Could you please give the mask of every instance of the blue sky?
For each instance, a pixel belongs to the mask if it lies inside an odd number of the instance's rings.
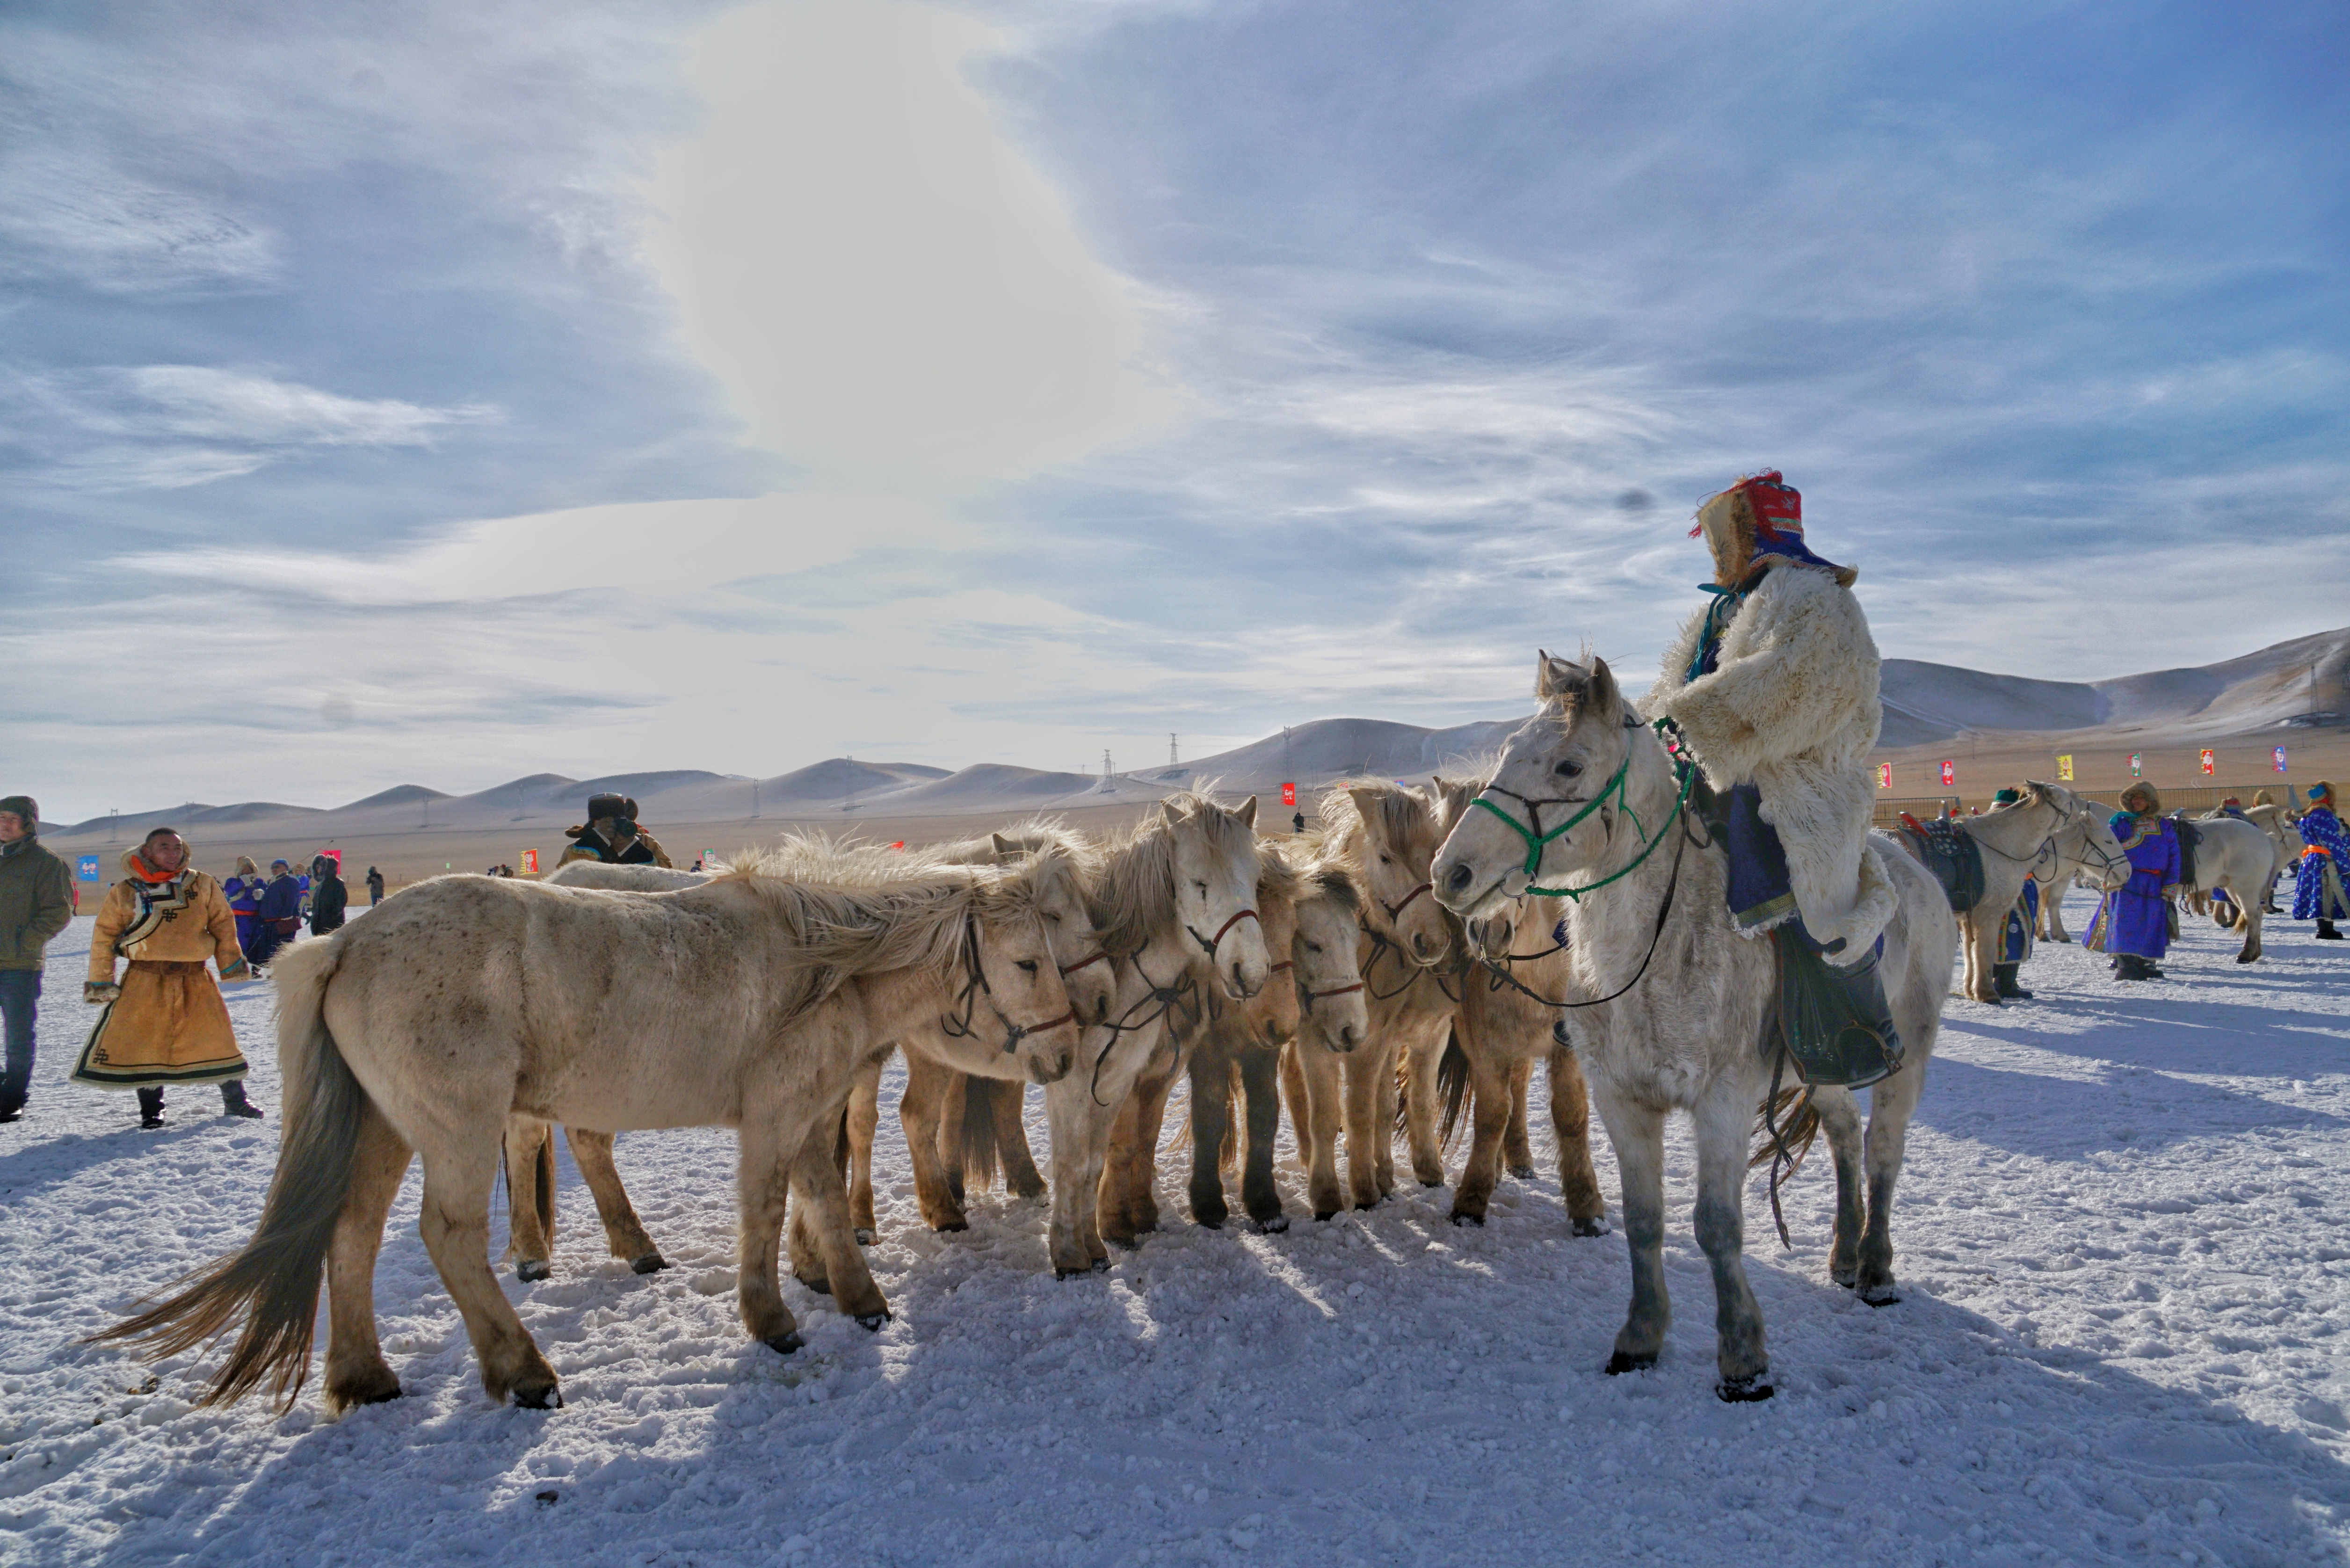
[[[1444,723],[1519,711],[1534,647],[1593,644],[1637,682],[1694,596],[1693,504],[1738,472],[1775,464],[1804,490],[1816,547],[1853,563],[1885,653],[2068,680],[2204,661],[2348,622],[2350,133],[2342,7],[1050,4],[497,5],[16,5],[0,12],[0,492],[16,565],[4,577],[10,751],[54,818],[195,798],[337,802],[403,779],[469,790],[522,773],[689,765],[770,774],[830,754],[1057,766],[1207,751],[1332,712]]]

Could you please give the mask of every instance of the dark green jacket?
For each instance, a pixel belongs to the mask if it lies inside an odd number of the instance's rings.
[[[36,838],[26,837],[0,852],[0,970],[40,970],[43,966],[43,948],[65,929],[71,919],[71,876],[64,862],[40,846]]]

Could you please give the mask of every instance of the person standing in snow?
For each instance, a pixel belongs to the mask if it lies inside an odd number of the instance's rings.
[[[2020,985],[2020,968],[2033,954],[2041,900],[2040,884],[2027,875],[2015,905],[2009,910],[2001,934],[1999,953],[1993,964],[1994,990],[2002,999],[2031,1000],[2034,994]],[[2020,804],[2022,793],[2011,787],[1994,792],[1992,811]]]
[[[669,867],[672,864],[656,840],[638,829],[636,802],[618,794],[597,794],[588,801],[587,824],[565,830],[573,842],[562,852],[557,867],[585,858],[607,864],[650,864]]]
[[[257,909],[267,883],[250,857],[240,857],[235,863],[235,873],[221,885],[235,919],[241,948],[250,962],[254,948],[254,939],[258,927]]]
[[[224,1002],[205,961],[216,964],[222,981],[249,980],[252,971],[237,943],[234,919],[218,882],[188,864],[188,846],[172,829],[158,826],[121,858],[125,877],[110,888],[95,922],[84,1000],[103,1009],[70,1076],[72,1081],[108,1089],[136,1088],[144,1129],[161,1127],[165,1085],[176,1083],[218,1083],[226,1115],[257,1118],[264,1114],[245,1096],[246,1069]],[[130,961],[118,981],[116,959]]]
[[[2345,881],[2350,881],[2350,834],[2345,833],[2333,784],[2322,780],[2310,786],[2308,806],[2297,823],[2305,846],[2297,868],[2293,919],[2315,920],[2318,940],[2344,940],[2334,922],[2350,919],[2350,898],[2345,898]]]
[[[348,888],[338,876],[337,865],[330,857],[322,855],[315,858],[312,867],[312,891],[308,927],[313,936],[327,936],[344,925],[348,900]]]
[[[2122,809],[2108,823],[2134,871],[2127,885],[2104,897],[2085,943],[2093,950],[2110,953],[2115,978],[2127,981],[2164,979],[2158,961],[2166,955],[2170,935],[2170,900],[2179,887],[2181,866],[2179,841],[2172,823],[2161,816],[2159,796],[2150,783],[2135,783],[2121,794]]]
[[[365,884],[368,889],[371,908],[380,903],[385,890],[385,878],[378,867],[370,866],[366,874]]]
[[[36,1054],[36,1025],[47,943],[65,929],[71,919],[72,877],[62,861],[37,843],[38,806],[31,796],[19,794],[0,797],[0,1029],[5,1029],[5,1070],[0,1070],[0,1123],[17,1120],[27,1099]]]
[[[265,887],[257,910],[254,950],[249,955],[249,961],[256,971],[264,968],[280,946],[296,939],[302,923],[302,893],[288,862],[281,858],[272,861],[270,879]]]

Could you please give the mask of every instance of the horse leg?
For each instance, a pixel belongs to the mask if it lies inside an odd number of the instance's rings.
[[[1190,1207],[1195,1222],[1210,1228],[1220,1228],[1229,1215],[1222,1180],[1222,1158],[1232,1127],[1231,1059],[1221,1043],[1203,1042],[1191,1053],[1189,1072],[1191,1091],[1191,1125],[1192,1157],[1189,1188]]]
[[[822,1118],[793,1160],[790,1186],[799,1200],[793,1205],[795,1251],[801,1221],[812,1237],[837,1309],[868,1329],[877,1331],[891,1316],[886,1299],[869,1272],[855,1237],[847,1189],[839,1158],[840,1122],[829,1116]]]
[[[1591,1152],[1588,1086],[1573,1049],[1560,1045],[1553,1049],[1548,1061],[1551,1113],[1558,1150],[1558,1168],[1562,1194],[1575,1236],[1598,1236],[1606,1233],[1605,1205]]]
[[[1907,1128],[1921,1096],[1926,1060],[1921,1053],[1901,1070],[1871,1088],[1871,1110],[1866,1136],[1865,1156],[1868,1188],[1868,1212],[1859,1251],[1859,1272],[1856,1288],[1861,1299],[1872,1306],[1891,1305],[1900,1300],[1893,1267],[1894,1251],[1890,1237],[1890,1218],[1895,1190],[1905,1156]],[[1917,1044],[1931,1049],[1930,1030]]]
[[[1293,1042],[1282,1054],[1282,1082],[1288,1097],[1293,1127],[1296,1128],[1306,1168],[1309,1206],[1317,1220],[1327,1220],[1347,1204],[1337,1175],[1336,1151],[1344,1100],[1343,1075],[1338,1058],[1326,1050]]]
[[[541,1281],[550,1276],[554,1209],[553,1137],[550,1124],[521,1114],[509,1114],[503,1130],[503,1158],[509,1199],[509,1256],[515,1260],[515,1276],[525,1281]]]
[[[426,1250],[462,1314],[479,1363],[483,1387],[493,1402],[503,1402],[510,1393],[517,1405],[536,1409],[560,1407],[556,1378],[495,1280],[487,1257],[488,1209],[496,1171],[499,1120],[490,1121],[476,1139],[469,1128],[451,1130],[442,1149],[426,1154],[419,1230]]]
[[[1445,1185],[1443,1152],[1438,1128],[1443,1096],[1440,1083],[1440,1067],[1450,1036],[1440,1024],[1430,1036],[1413,1042],[1402,1054],[1405,1065],[1398,1089],[1402,1098],[1407,1145],[1413,1173],[1424,1188],[1432,1189]],[[1383,1140],[1392,1160],[1392,1131]],[[1391,1128],[1395,1120],[1391,1116],[1382,1127]],[[1391,1179],[1381,1189],[1392,1190]]]
[[[1656,1107],[1627,1102],[1605,1090],[1597,1097],[1602,1120],[1617,1154],[1621,1179],[1621,1209],[1632,1272],[1632,1296],[1626,1321],[1617,1338],[1606,1371],[1611,1376],[1654,1366],[1670,1323],[1671,1308],[1661,1260],[1665,1216],[1663,1188],[1663,1112]]]
[[[858,1243],[870,1245],[878,1237],[872,1189],[872,1152],[879,1122],[879,1086],[887,1053],[859,1069],[853,1082],[847,1114],[850,1212]]]
[[[1825,1087],[1813,1090],[1812,1103],[1832,1152],[1837,1191],[1829,1267],[1830,1281],[1849,1289],[1856,1285],[1859,1272],[1859,1248],[1866,1220],[1862,1133],[1856,1103],[1850,1091]]]
[[[1971,1000],[1995,1006],[2002,1004],[1997,994],[1992,974],[1992,919],[1983,908],[1969,911],[1961,917],[1963,940],[1965,943],[1965,994]]]
[[[1744,1271],[1742,1207],[1748,1157],[1747,1138],[1758,1094],[1739,1075],[1725,1074],[1718,1077],[1695,1109],[1700,1179],[1694,1215],[1696,1238],[1711,1265],[1717,1306],[1719,1396],[1729,1403],[1759,1400],[1772,1397],[1762,1315]]]
[[[1286,1231],[1288,1221],[1274,1176],[1274,1161],[1279,1128],[1279,1050],[1253,1046],[1239,1052],[1239,1064],[1246,1106],[1246,1144],[1243,1187],[1243,1203],[1253,1222],[1262,1233]]]
[[[1472,1088],[1472,1143],[1456,1189],[1450,1218],[1455,1225],[1469,1222],[1482,1226],[1501,1168],[1503,1147],[1513,1105],[1512,1067],[1494,1061],[1482,1046],[1469,1054]]]
[[[739,1209],[738,1309],[748,1334],[782,1354],[789,1354],[802,1345],[794,1317],[783,1301],[777,1278],[777,1252],[785,1214],[789,1179],[781,1137],[772,1115],[745,1116],[738,1131],[738,1194]]]
[[[2237,901],[2239,928],[2245,932],[2244,942],[2236,959],[2238,963],[2250,963],[2262,958],[2262,938],[2264,913],[2256,902],[2247,898]]]
[[[1175,1085],[1183,1075],[1180,1057],[1159,1073],[1147,1073],[1135,1087],[1131,1103],[1136,1109],[1135,1137],[1125,1169],[1128,1185],[1124,1198],[1125,1210],[1135,1235],[1157,1230],[1159,1215],[1156,1194],[1156,1161],[1162,1136],[1165,1112]]]
[[[2067,887],[2064,885],[2056,885],[2045,889],[2041,906],[2046,940],[2068,945],[2074,940],[2064,923],[2062,909],[2063,898]]]
[[[354,1154],[352,1179],[329,1248],[327,1265],[329,1329],[325,1371],[326,1396],[330,1410],[338,1413],[354,1406],[385,1401],[400,1397],[400,1385],[382,1355],[377,1334],[372,1293],[373,1274],[386,1220],[412,1155],[371,1102],[363,1112]]]
[[[1394,1050],[1374,1051],[1367,1047],[1349,1054],[1344,1061],[1348,1188],[1354,1208],[1376,1208],[1385,1194],[1378,1173],[1382,1152],[1392,1169],[1392,1095],[1396,1055]]]
[[[1081,1074],[1073,1074],[1045,1089],[1045,1106],[1051,1136],[1052,1172],[1048,1251],[1058,1279],[1086,1274],[1106,1265],[1106,1251],[1095,1251],[1100,1245],[1093,1222],[1099,1183],[1101,1142],[1110,1118],[1107,1112],[1093,1102],[1094,1090]]]
[[[794,1158],[793,1191],[800,1200],[787,1203],[786,1253],[795,1277],[807,1289],[818,1294],[831,1294],[831,1249],[818,1228],[822,1220],[813,1195],[805,1189],[800,1177],[801,1158]],[[837,1177],[845,1171],[848,1157],[846,1106],[838,1116],[825,1119],[830,1134],[812,1133],[802,1156],[829,1155],[829,1166]]]
[[[960,1074],[910,1052],[906,1056],[906,1085],[899,1108],[920,1215],[931,1228],[939,1231],[962,1231],[968,1228],[967,1217],[956,1192],[951,1188],[940,1153],[944,1104],[951,1080],[959,1080]]]
[[[1511,1069],[1510,1083],[1512,1104],[1511,1116],[1503,1136],[1503,1162],[1510,1175],[1519,1180],[1532,1180],[1536,1175],[1530,1142],[1529,1106],[1531,1079],[1534,1063],[1532,1056],[1521,1058]]]
[[[617,1170],[613,1154],[615,1135],[566,1126],[565,1134],[575,1161],[596,1203],[611,1256],[629,1262],[634,1273],[643,1274],[660,1271],[669,1266],[635,1212]]]
[[[969,1079],[962,1073],[950,1069],[941,1085],[935,1147],[946,1189],[959,1210],[967,1201],[962,1148],[963,1127],[968,1107]]]
[[[1000,1085],[991,1100],[1006,1189],[1013,1195],[1025,1199],[1045,1196],[1048,1184],[1035,1163],[1024,1124],[1024,1085],[1014,1082]]]

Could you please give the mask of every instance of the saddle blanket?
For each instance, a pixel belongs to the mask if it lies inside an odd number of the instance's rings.
[[[1904,813],[1899,836],[1911,854],[1935,876],[1953,913],[1963,913],[1981,903],[1985,883],[1981,846],[1960,823],[1954,821],[1923,824]]]

